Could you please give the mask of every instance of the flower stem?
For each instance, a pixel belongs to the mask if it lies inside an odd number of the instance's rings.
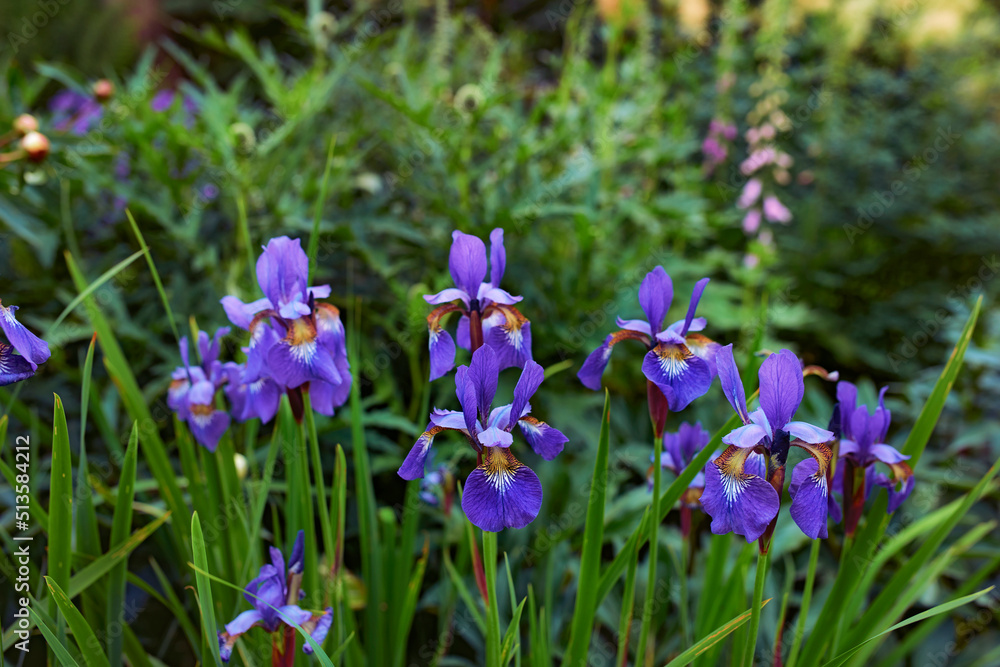
[[[501,667],[499,615],[496,584],[497,546],[497,533],[483,531],[483,552],[484,568],[486,577],[487,597],[486,660],[487,667]]]
[[[330,518],[330,514],[326,498],[325,483],[317,431],[313,412],[311,405],[310,394],[308,390],[303,392],[305,418],[311,453],[312,464],[315,481],[324,549],[327,559],[333,560],[335,554],[334,528]],[[327,573],[333,570],[329,567]]]
[[[744,652],[744,667],[750,667],[754,662],[756,645],[759,627],[762,598],[769,558],[769,552],[758,553],[757,567],[756,572],[749,631],[746,648]]]
[[[484,344],[484,339],[481,315],[477,301],[474,301],[473,305],[469,312],[470,352],[474,353],[477,350]]]
[[[820,540],[813,540],[811,548],[809,566],[801,603],[792,646],[785,667],[794,667],[800,650],[811,600],[818,560]]]
[[[658,531],[660,523],[659,501],[660,497],[662,469],[660,463],[662,448],[662,438],[656,437],[654,441],[653,474],[653,489],[650,522],[648,539],[649,547],[647,587],[644,600],[639,641],[637,645],[636,656],[636,665],[644,664],[647,647],[647,642],[651,641],[650,636],[653,632],[653,602],[656,585],[658,546]],[[655,639],[651,642],[655,645]]]

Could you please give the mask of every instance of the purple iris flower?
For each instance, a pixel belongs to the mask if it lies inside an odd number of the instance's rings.
[[[74,90],[66,89],[55,94],[49,102],[49,108],[52,113],[51,123],[57,130],[68,131],[76,135],[85,135],[99,123],[103,113],[103,106],[91,96],[85,95]]]
[[[814,539],[827,536],[827,519],[832,501],[829,491],[831,450],[826,444],[834,437],[832,432],[804,422],[791,421],[804,395],[803,369],[799,359],[790,350],[783,350],[766,358],[759,371],[760,391],[760,408],[748,413],[743,385],[733,358],[732,344],[719,349],[717,360],[720,380],[724,393],[744,423],[722,439],[728,448],[706,466],[705,488],[701,498],[702,506],[712,518],[712,532],[716,534],[735,532],[751,542],[772,531],[780,506],[780,497],[789,444],[805,449],[812,456],[795,465],[790,486],[792,518],[806,535]]]
[[[532,359],[530,322],[513,306],[523,298],[511,295],[499,287],[505,271],[506,257],[502,228],[495,228],[490,235],[490,253],[488,261],[485,244],[477,237],[455,230],[449,257],[449,268],[455,286],[433,295],[423,296],[429,304],[438,305],[427,317],[431,363],[430,380],[440,378],[454,368],[455,340],[441,325],[442,317],[453,312],[462,313],[456,332],[459,346],[465,349],[478,348],[480,344],[488,345],[496,352],[500,369],[523,366]],[[483,339],[472,345],[472,336],[478,336],[480,326]],[[490,282],[483,282],[488,274]]]
[[[884,395],[889,387],[883,387],[879,394],[878,405],[870,414],[866,405],[857,405],[857,387],[850,382],[842,381],[837,384],[837,403],[831,425],[836,435],[840,438],[839,459],[842,465],[838,466],[834,479],[834,488],[844,494],[845,514],[847,518],[846,532],[852,535],[859,521],[865,498],[877,485],[886,488],[889,495],[888,512],[893,513],[911,493],[915,483],[912,470],[905,461],[910,458],[885,442],[892,414],[884,405]],[[876,463],[882,463],[890,467],[891,477],[876,470]],[[854,472],[860,468],[865,473],[857,480]]]
[[[187,423],[196,441],[210,451],[214,452],[222,436],[228,428],[231,420],[229,414],[216,408],[216,392],[228,380],[222,364],[218,359],[220,352],[220,339],[229,333],[229,327],[218,328],[211,340],[205,331],[198,332],[198,347],[202,364],[191,366],[189,358],[188,339],[185,335],[179,342],[180,353],[183,365],[174,370],[168,393],[167,403],[180,419]]]
[[[269,548],[271,563],[262,566],[258,576],[246,586],[244,597],[254,608],[238,615],[218,636],[221,658],[225,663],[230,660],[236,640],[253,627],[261,627],[271,633],[278,631],[282,625],[293,627],[293,623],[307,632],[317,644],[322,644],[326,637],[332,624],[332,608],[328,608],[319,615],[298,607],[297,602],[306,594],[300,589],[304,564],[304,531],[300,530],[294,543],[287,567],[281,551],[274,547]],[[302,650],[307,654],[313,654],[312,646],[306,643]]]
[[[274,416],[278,409],[282,392],[280,387],[269,376],[262,376],[249,380],[245,364],[227,362],[223,367],[227,380],[224,390],[232,406],[232,415],[237,421],[242,422],[258,417],[264,423],[268,423]]]
[[[5,386],[28,378],[34,375],[38,365],[48,360],[51,354],[46,342],[38,337],[17,321],[15,314],[18,306],[4,306],[0,302],[0,326],[10,344],[0,342],[0,386]]]
[[[579,380],[587,387],[596,391],[601,388],[601,377],[608,363],[612,349],[619,342],[628,339],[641,341],[649,350],[645,356],[642,368],[647,379],[658,387],[666,399],[670,410],[676,412],[681,410],[708,391],[716,374],[715,355],[720,345],[697,332],[705,329],[706,319],[695,317],[696,309],[709,278],[704,278],[696,282],[685,318],[662,329],[663,322],[673,299],[672,279],[660,265],[653,270],[647,274],[639,288],[639,301],[647,320],[616,320],[620,330],[607,336],[603,344],[590,354],[578,373]]]
[[[542,381],[544,374],[541,365],[527,360],[515,389],[512,403],[494,409],[492,405],[496,393],[500,368],[500,356],[488,345],[474,351],[470,366],[460,366],[456,373],[456,392],[463,411],[433,410],[428,430],[421,435],[397,472],[404,479],[411,480],[424,477],[425,463],[435,436],[446,429],[464,433],[477,454],[478,464],[466,480],[462,502],[463,509],[471,522],[483,530],[496,533],[504,528],[523,528],[538,515],[542,499],[541,484],[533,471],[515,458],[509,449],[513,442],[512,429],[517,424],[533,450],[545,460],[552,460],[561,452],[567,439],[560,431],[531,416],[529,401]]]
[[[670,471],[676,475],[681,475],[691,462],[709,442],[711,437],[708,431],[704,430],[699,422],[693,425],[685,422],[680,425],[678,433],[663,433],[663,450],[661,454],[661,468]],[[689,484],[687,489],[681,497],[682,504],[687,508],[694,509],[700,507],[700,498],[705,485],[705,479],[704,472],[699,472]],[[652,490],[652,466],[647,476],[649,489]]]
[[[265,378],[271,379],[281,391],[293,390],[308,384],[312,406],[318,412],[328,416],[347,399],[351,384],[350,366],[347,357],[345,331],[337,308],[331,304],[315,301],[330,296],[330,285],[307,286],[308,260],[299,240],[283,236],[270,240],[258,260],[256,268],[258,281],[265,297],[246,304],[233,296],[224,297],[221,302],[232,324],[250,331],[250,343],[241,384],[251,386]],[[260,407],[252,410],[265,414],[270,411]]]

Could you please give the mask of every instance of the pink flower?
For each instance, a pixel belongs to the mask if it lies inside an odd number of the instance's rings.
[[[747,211],[742,223],[743,230],[748,234],[753,234],[759,229],[761,221],[761,212],[757,209],[754,208]]]
[[[751,253],[745,255],[743,259],[744,266],[749,269],[753,269],[757,267],[760,261],[758,255]]]
[[[762,191],[762,182],[758,179],[754,178],[747,181],[737,202],[737,206],[742,209],[748,208],[756,202],[760,196]]]
[[[763,207],[763,211],[766,218],[770,221],[774,222],[787,223],[791,221],[792,217],[791,213],[780,201],[776,196],[770,195],[764,198]]]

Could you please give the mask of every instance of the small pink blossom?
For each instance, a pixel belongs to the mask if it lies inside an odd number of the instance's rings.
[[[742,209],[748,208],[756,202],[762,193],[762,182],[758,179],[754,178],[747,181],[737,202],[737,206]]]
[[[748,234],[753,234],[759,229],[761,221],[761,212],[755,208],[747,211],[742,223],[743,230]]]
[[[775,195],[770,195],[764,198],[763,207],[764,215],[770,221],[774,222],[787,223],[791,221],[792,217],[791,213],[780,201]]]

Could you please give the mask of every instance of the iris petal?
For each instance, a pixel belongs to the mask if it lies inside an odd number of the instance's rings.
[[[406,480],[412,480],[422,478],[424,474],[425,462],[429,451],[433,443],[434,437],[439,433],[445,429],[440,426],[434,426],[423,433],[417,440],[406,457],[398,472],[399,476]]]
[[[0,342],[0,386],[5,386],[28,378],[34,375],[36,371],[28,360],[22,356],[14,353],[13,347]]]
[[[696,357],[686,346],[661,343],[645,355],[642,368],[645,376],[663,390],[671,410],[675,412],[680,411],[694,400],[707,392],[712,382],[712,372],[708,363]],[[665,392],[665,387],[670,387],[671,393]]]
[[[765,531],[778,512],[780,502],[774,487],[760,476],[746,473],[743,465],[752,450],[745,450],[730,446],[705,468],[705,488],[700,500],[704,509],[712,518],[711,530],[715,534],[736,533],[744,536],[748,543],[757,540]]]
[[[46,362],[50,357],[50,352],[47,343],[34,334],[16,320],[15,313],[17,306],[4,307],[0,304],[0,326],[14,349],[32,365],[33,371],[37,365]]]
[[[455,230],[452,235],[453,241],[449,255],[449,269],[455,286],[469,295],[476,294],[486,275],[487,267],[486,248],[482,240],[477,237]]]
[[[561,453],[568,438],[557,429],[531,416],[520,418],[518,423],[529,444],[535,452],[545,460],[552,460]]]
[[[718,373],[723,391],[733,408],[741,417],[745,425],[750,421],[747,409],[744,387],[733,357],[733,345],[729,344],[719,349],[716,359]]]
[[[760,404],[774,430],[784,430],[784,426],[790,421],[802,400],[804,393],[804,385],[801,363],[794,353],[786,349],[766,358],[759,371],[760,393]]]
[[[541,506],[542,488],[537,476],[528,467],[521,463],[506,449],[485,448],[483,461],[469,476],[464,488],[462,506],[471,523],[487,532],[497,532],[505,528],[523,528],[536,518]]]
[[[791,498],[790,514],[803,533],[812,539],[826,538],[828,534],[827,527],[827,519],[829,511],[829,496],[828,481],[825,473],[820,471],[820,466],[814,458],[808,458],[797,464],[793,470],[789,490]]]

